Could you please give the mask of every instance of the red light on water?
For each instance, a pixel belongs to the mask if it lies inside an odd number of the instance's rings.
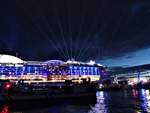
[[[1,112],[0,113],[9,113],[8,105],[7,107],[5,104]]]
[[[136,98],[137,96],[135,88],[134,90],[133,88],[132,93],[133,97]]]
[[[6,87],[6,89],[9,89],[10,88],[10,84],[7,84]]]
[[[10,83],[6,83],[5,85],[5,89],[10,89],[11,88],[11,84]]]

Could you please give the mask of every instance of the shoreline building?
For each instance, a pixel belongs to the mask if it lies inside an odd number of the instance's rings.
[[[110,68],[110,70],[108,72],[111,76],[113,78],[117,81],[126,81],[124,80],[128,81],[128,84],[136,84],[140,82],[141,82],[145,83],[150,81],[150,64],[143,64],[145,65],[141,65],[129,67],[116,67]]]
[[[97,81],[104,76],[106,76],[106,72],[104,66],[103,66],[100,64],[98,64],[93,61],[91,61],[87,63],[75,61],[69,61],[65,62],[60,60],[51,60],[43,62],[37,61],[24,61],[21,59],[14,56],[8,55],[0,55],[0,79],[4,79],[17,80],[22,79],[32,81],[50,81],[55,82],[59,81],[72,80],[78,80],[78,81],[83,78],[90,78],[92,82],[93,81]]]

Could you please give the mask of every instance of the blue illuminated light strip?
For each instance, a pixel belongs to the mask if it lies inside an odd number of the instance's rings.
[[[0,74],[3,75],[10,75],[19,76],[19,75],[21,76],[29,74],[34,75],[41,75],[45,76],[50,75],[76,75],[80,76],[85,75],[96,75],[100,76],[100,74],[104,74],[105,73],[101,72],[101,68],[94,66],[77,65],[68,65],[68,67],[66,67],[56,70],[58,69],[54,70],[50,69],[52,68],[45,67],[41,65],[36,66],[34,65],[22,65],[24,66],[19,67],[21,66],[0,66]]]

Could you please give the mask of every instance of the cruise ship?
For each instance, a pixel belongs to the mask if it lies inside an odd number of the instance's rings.
[[[88,63],[71,60],[66,61],[56,60],[51,60],[40,62],[42,61],[26,61],[14,56],[8,55],[2,55],[4,54],[0,55],[0,79],[18,80],[22,79],[26,81],[33,82],[41,82],[56,82],[68,80],[72,80],[80,82],[81,79],[84,78],[90,78],[91,81],[96,81],[100,80],[100,78],[107,75],[107,74],[103,65],[93,62],[95,61],[86,62]]]

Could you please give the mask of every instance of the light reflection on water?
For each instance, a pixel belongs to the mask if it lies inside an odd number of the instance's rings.
[[[141,102],[140,103],[140,109],[141,107],[140,111],[143,112],[148,112],[149,113],[150,111],[150,94],[149,90],[145,90],[143,89],[139,91],[139,97],[141,98],[139,98]]]
[[[108,100],[108,94],[103,92],[104,91],[99,91],[101,92],[97,92],[96,97],[97,95],[97,104],[96,102],[95,106],[91,107],[91,111],[90,109],[89,113],[108,113],[108,108],[107,107],[106,100]]]
[[[61,104],[55,105],[50,105],[47,107],[36,108],[30,107],[32,108],[27,110],[23,109],[18,111],[17,109],[16,112],[14,107],[12,112],[10,108],[10,106],[4,105],[0,106],[4,108],[2,109],[1,109],[0,113],[16,113],[14,112],[21,113],[150,113],[150,91],[148,90],[140,89],[142,90],[136,90],[132,89],[134,90],[128,90],[116,92],[105,92],[101,91],[97,92],[97,99],[95,104],[91,103],[87,104],[82,104],[74,103],[68,102],[70,103],[65,102]]]
[[[133,89],[132,91],[127,91],[127,90],[120,92],[97,92],[97,102],[94,107],[93,105],[89,111],[89,113],[127,113],[150,113],[150,91],[145,89],[137,90]]]

